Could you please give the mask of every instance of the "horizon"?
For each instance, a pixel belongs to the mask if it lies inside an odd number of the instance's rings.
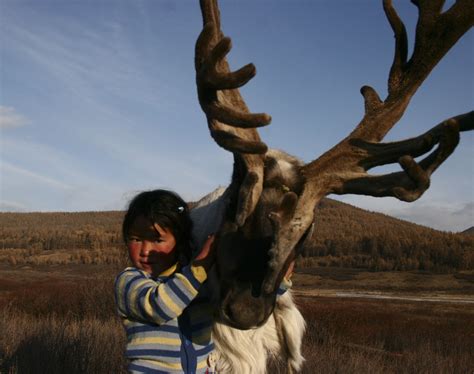
[[[123,210],[132,196],[144,189],[165,188],[176,190],[186,201],[194,201],[230,181],[233,156],[216,145],[209,135],[206,120],[197,100],[193,60],[194,44],[203,26],[198,3],[189,1],[90,1],[61,3],[53,0],[0,2],[0,155],[0,212],[77,212]],[[386,94],[386,82],[393,56],[393,33],[378,2],[339,2],[275,1],[269,10],[268,1],[220,1],[223,31],[234,42],[228,60],[233,70],[253,61],[258,73],[240,92],[253,112],[268,112],[273,118],[272,124],[259,130],[262,140],[272,148],[280,148],[308,163],[337,143],[353,130],[363,114],[364,107],[359,88],[369,84],[384,98]],[[474,132],[464,132],[455,151],[432,176],[431,186],[417,202],[405,203],[392,198],[379,198],[350,195],[328,197],[366,210],[380,213],[439,230],[457,232],[469,229],[474,223]],[[395,141],[419,135],[446,119],[471,110],[474,99],[474,36],[471,29],[439,63],[417,92],[403,117],[383,141]],[[393,1],[406,26],[412,49],[417,8],[411,4]],[[398,165],[376,169],[373,173],[400,170]]]
[[[10,211],[0,211],[0,215],[3,214],[68,214],[74,214],[103,213],[125,213],[127,209],[120,209],[116,210],[100,210],[78,211],[30,211],[26,212]],[[334,201],[338,203],[346,204],[352,207],[352,208],[361,209],[369,213],[377,214],[381,214],[394,219],[400,220],[409,224],[417,225],[426,228],[447,233],[462,234],[469,230],[474,229],[474,225],[458,231],[441,230],[406,220],[393,216],[387,214],[382,212],[372,211],[338,200],[328,197],[326,197],[321,200],[328,199]],[[198,201],[187,201],[187,204],[194,203]],[[318,217],[316,214],[315,222],[317,222]]]

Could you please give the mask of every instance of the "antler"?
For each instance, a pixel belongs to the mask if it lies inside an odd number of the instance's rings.
[[[253,210],[261,194],[263,183],[263,156],[267,150],[267,146],[261,141],[256,128],[271,123],[271,117],[264,113],[254,114],[250,113],[238,89],[255,76],[256,70],[253,64],[249,64],[234,72],[230,71],[229,66],[225,57],[231,49],[231,39],[224,36],[220,28],[220,17],[217,0],[200,0],[204,26],[196,44],[195,58],[196,78],[200,105],[206,114],[211,135],[220,146],[234,154],[234,174],[238,174],[244,179],[239,187],[239,198],[236,217],[236,225],[242,225]]]
[[[349,136],[316,160],[302,167],[301,171],[306,180],[303,192],[298,200],[291,220],[282,220],[276,227],[275,240],[272,251],[273,258],[270,264],[273,269],[266,278],[263,289],[267,292],[272,292],[291,251],[301,238],[313,220],[314,214],[313,209],[322,197],[332,193],[341,194],[360,194],[380,197],[385,196],[392,196],[405,201],[413,201],[419,198],[429,186],[431,175],[452,152],[458,144],[460,131],[472,130],[474,126],[474,111],[445,120],[421,136],[399,142],[387,143],[379,143],[402,116],[413,95],[434,67],[457,41],[465,33],[474,25],[474,3],[470,0],[458,0],[447,12],[441,13],[444,0],[412,0],[419,10],[414,50],[411,58],[407,60],[407,36],[405,27],[389,0],[383,0],[384,10],[395,35],[395,54],[388,81],[388,96],[383,102],[374,89],[365,85],[361,90],[365,103],[365,114],[361,122]],[[380,176],[371,176],[366,172],[372,167],[399,162],[404,171]],[[414,158],[430,152],[437,144],[437,148],[420,162],[416,162]]]

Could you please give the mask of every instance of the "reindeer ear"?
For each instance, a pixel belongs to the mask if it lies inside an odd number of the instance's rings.
[[[277,211],[271,212],[268,217],[272,224],[274,233],[277,234],[282,226],[287,224],[292,217],[294,213],[298,199],[297,195],[293,192],[289,192],[285,193],[283,197],[279,207]]]
[[[238,226],[243,226],[249,214],[253,209],[257,203],[261,192],[261,188],[258,184],[261,180],[256,172],[251,171],[246,174],[243,181],[240,186],[236,216],[235,221]]]
[[[298,199],[298,196],[293,192],[289,191],[284,194],[284,195],[281,203],[279,209],[279,213],[283,221],[287,222],[292,218],[295,211]]]

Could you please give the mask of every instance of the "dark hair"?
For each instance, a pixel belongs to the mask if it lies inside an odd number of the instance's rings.
[[[176,249],[181,261],[188,263],[191,258],[193,250],[192,235],[192,222],[189,213],[189,209],[185,201],[177,194],[171,191],[158,189],[160,190],[147,191],[142,192],[133,198],[125,215],[122,226],[122,233],[124,241],[127,242],[127,238],[130,228],[135,220],[139,216],[143,216],[152,222],[159,224],[162,228],[170,230],[174,236],[176,241]]]

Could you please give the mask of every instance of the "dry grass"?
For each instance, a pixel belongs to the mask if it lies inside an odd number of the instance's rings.
[[[472,307],[461,306],[457,305],[384,301],[350,300],[334,298],[318,298],[306,299],[302,298],[298,302],[308,324],[308,328],[304,344],[304,355],[307,360],[303,373],[472,373],[474,362],[474,312]]]
[[[77,282],[65,281],[57,283],[31,283],[20,291],[10,294],[9,300],[1,299],[0,334],[0,373],[125,373],[125,361],[123,354],[125,338],[120,321],[115,316],[111,277],[106,275]]]
[[[11,310],[4,310],[0,322],[2,333],[1,348],[3,359],[0,372],[10,373],[125,373],[122,349],[124,341],[120,324],[115,318],[105,322],[94,318],[82,318],[78,319],[71,316],[50,316],[36,317]]]
[[[302,373],[472,373],[474,352],[474,307],[451,304],[402,302],[398,301],[299,297],[297,301],[308,324],[303,351],[307,360]],[[121,324],[115,316],[112,288],[113,272],[101,270],[99,275],[83,279],[71,277],[45,279],[42,283],[33,277],[23,279],[22,288],[15,282],[0,281],[0,312],[0,373],[125,373],[125,361],[123,354],[125,338]],[[280,367],[273,366],[270,373],[282,372]],[[84,272],[92,267],[84,267]]]
[[[35,265],[33,266],[58,264],[62,265],[75,264],[122,264],[126,259],[126,250],[123,248],[113,248],[89,249],[61,249],[45,251],[37,248],[23,249],[18,248],[4,249],[0,250],[0,263],[8,264],[12,266],[27,265]]]
[[[298,273],[294,274],[293,282],[298,288],[311,290],[312,289],[336,289],[366,291],[376,290],[386,292],[421,293],[441,293],[474,295],[474,271],[462,271],[445,274],[440,274],[424,271],[410,271],[402,272],[398,271],[376,272],[371,272],[364,269],[360,269],[329,267],[322,268],[313,267],[311,268],[299,268]]]

